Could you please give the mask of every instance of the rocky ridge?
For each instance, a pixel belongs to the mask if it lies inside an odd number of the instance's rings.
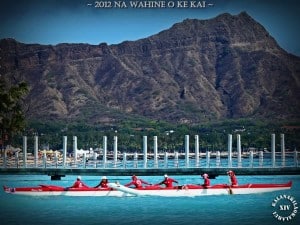
[[[300,111],[300,58],[290,54],[283,50],[263,27],[243,11],[238,15],[223,14],[210,20],[187,19],[180,23],[175,24],[169,29],[149,37],[135,41],[128,41],[115,45],[108,45],[104,43],[98,45],[78,44],[41,45],[20,43],[12,39],[1,39],[0,44],[1,67],[0,73],[12,82],[24,80],[30,84],[30,92],[27,98],[29,118],[50,119],[48,118],[76,120],[80,118],[93,123],[110,123],[116,120],[126,118],[126,115],[138,115],[153,119],[165,120],[178,123],[193,123],[230,118],[255,117],[273,119],[299,119]]]

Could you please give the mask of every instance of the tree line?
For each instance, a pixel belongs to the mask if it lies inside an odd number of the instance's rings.
[[[232,134],[233,138],[233,150],[236,149],[237,134],[241,135],[242,148],[244,152],[250,148],[254,148],[258,150],[270,150],[271,146],[271,134],[276,133],[276,150],[280,152],[280,134],[285,132],[285,143],[286,149],[292,151],[296,148],[300,148],[299,130],[289,131],[283,129],[281,123],[276,124],[252,119],[244,119],[240,120],[232,120],[224,121],[213,124],[193,125],[177,125],[164,122],[144,121],[140,124],[136,124],[135,121],[127,121],[120,124],[97,126],[74,122],[66,124],[62,121],[50,121],[46,122],[34,121],[30,121],[26,134],[28,137],[28,146],[33,145],[33,136],[38,134],[39,138],[40,148],[62,149],[62,136],[68,136],[68,151],[72,152],[72,137],[77,135],[78,145],[78,149],[103,148],[103,136],[107,136],[108,144],[108,151],[112,151],[114,136],[118,136],[118,150],[121,152],[142,152],[143,140],[143,136],[148,136],[148,151],[153,151],[153,137],[157,135],[159,151],[173,152],[174,151],[183,152],[185,135],[190,135],[190,150],[192,153],[195,146],[195,135],[199,135],[199,146],[201,152],[210,151],[227,151],[228,134]],[[18,145],[22,145],[22,138],[20,135],[15,141]]]
[[[246,150],[250,148],[263,149],[270,149],[272,132],[276,134],[276,149],[280,149],[280,133],[286,133],[286,148],[292,151],[296,148],[300,148],[300,122],[279,121],[263,120],[250,118],[238,119],[230,119],[226,120],[194,125],[169,123],[165,121],[153,120],[141,117],[132,118],[132,117],[114,124],[93,125],[86,121],[74,121],[54,120],[56,121],[26,119],[24,109],[24,99],[28,93],[29,89],[28,85],[24,82],[11,84],[0,76],[0,121],[1,131],[0,145],[2,149],[9,145],[16,147],[22,147],[22,135],[28,136],[28,146],[33,146],[33,136],[38,135],[39,137],[40,148],[47,148],[55,150],[62,148],[62,136],[68,136],[68,151],[72,151],[72,136],[78,136],[78,149],[102,148],[102,142],[103,136],[107,136],[108,140],[108,150],[113,150],[113,137],[118,135],[118,149],[122,152],[137,152],[142,150],[142,144],[143,136],[148,136],[148,146],[149,150],[153,149],[153,137],[158,136],[158,146],[160,151],[184,151],[184,139],[185,135],[190,135],[190,150],[194,149],[194,136],[199,134],[199,145],[201,151],[220,151],[227,150],[227,138],[228,134],[233,134],[233,146],[236,146],[236,134],[240,134],[242,142],[242,149]],[[286,125],[292,125],[296,129],[288,130]]]

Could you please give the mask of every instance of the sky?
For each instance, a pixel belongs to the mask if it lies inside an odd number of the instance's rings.
[[[196,1],[186,0],[187,4],[184,6],[184,0],[160,0],[161,7],[151,8],[147,7],[141,8],[132,8],[128,0],[118,1],[124,6],[128,6],[122,8],[114,7],[114,0],[25,0],[1,0],[0,5],[0,39],[5,38],[13,38],[20,42],[29,43],[50,44],[55,45],[59,43],[80,43],[99,44],[105,42],[109,44],[117,44],[127,40],[132,41],[147,37],[169,28],[174,24],[182,21],[187,18],[194,19],[209,19],[223,13],[228,13],[236,15],[245,10],[252,17],[266,28],[269,33],[274,37],[282,48],[291,53],[300,56],[300,1],[296,0],[206,0],[206,7],[198,8],[191,7],[191,2],[203,4],[203,1]],[[142,2],[152,2],[148,0]],[[104,5],[108,7],[99,7]]]

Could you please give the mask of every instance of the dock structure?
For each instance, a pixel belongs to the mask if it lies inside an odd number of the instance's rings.
[[[199,136],[195,134],[195,147],[194,151],[189,148],[190,136],[185,134],[184,141],[184,152],[179,152],[175,150],[159,152],[158,139],[157,135],[153,137],[153,153],[148,150],[148,137],[143,135],[141,151],[132,153],[118,152],[118,136],[113,136],[113,152],[107,152],[107,137],[103,136],[103,146],[101,155],[94,152],[88,156],[86,152],[82,153],[77,149],[77,137],[73,135],[73,154],[67,157],[67,136],[63,136],[62,143],[62,153],[60,156],[56,151],[50,158],[45,151],[38,151],[38,136],[34,136],[34,140],[33,153],[28,153],[27,146],[27,137],[23,136],[23,146],[22,150],[9,157],[5,150],[0,158],[0,174],[46,174],[57,180],[66,175],[130,175],[134,174],[141,175],[160,175],[166,173],[176,175],[194,175],[204,173],[209,173],[215,175],[225,174],[230,169],[235,170],[237,174],[246,175],[269,175],[300,174],[299,159],[299,155],[296,149],[292,152],[285,151],[285,138],[284,134],[280,134],[280,149],[276,150],[276,143],[275,134],[271,134],[271,152],[260,151],[256,152],[252,150],[243,153],[241,146],[241,135],[237,133],[236,151],[233,151],[232,134],[228,134],[228,140],[227,151],[213,151],[199,152]]]
[[[209,174],[211,178],[223,175],[227,175],[227,171],[231,170],[235,171],[235,175],[300,175],[300,167],[273,168],[239,168],[233,167],[235,168],[150,168],[146,169],[142,168],[129,168],[123,169],[105,168],[107,169],[99,168],[88,168],[90,169],[82,168],[75,168],[71,169],[59,168],[0,168],[0,174],[5,175],[46,175],[51,176],[51,179],[59,179],[67,175],[97,176],[131,176],[134,174],[140,176],[161,176],[165,174],[172,175],[201,175],[205,173]]]

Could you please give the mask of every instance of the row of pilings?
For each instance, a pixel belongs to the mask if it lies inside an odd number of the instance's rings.
[[[118,146],[118,137],[114,135],[113,142],[113,155],[112,160],[108,161],[107,141],[107,136],[103,136],[102,163],[103,167],[105,168],[109,161],[112,161],[112,164],[116,166],[118,163]],[[190,162],[190,136],[185,134],[184,149],[184,167],[187,168],[191,167]],[[148,168],[148,159],[150,154],[148,152],[148,140],[147,136],[143,136],[142,152],[143,162],[143,168]],[[158,158],[159,160],[158,145],[158,136],[153,136],[153,168],[159,168]],[[227,167],[229,168],[233,167],[232,134],[228,134],[227,156],[228,160]],[[280,167],[286,167],[285,137],[284,134],[280,134],[280,140],[281,152],[280,150],[281,160]],[[195,147],[193,155],[195,161],[193,167],[200,167],[199,135],[195,135]],[[237,133],[237,141],[236,145],[237,153],[237,167],[242,167],[241,135]],[[271,134],[271,167],[276,167],[276,159],[275,134]],[[67,167],[67,136],[63,136],[62,160],[60,164],[63,168]],[[39,153],[38,136],[34,136],[34,149],[33,153],[34,159],[34,164],[30,167],[38,167]],[[73,136],[73,165],[77,165],[78,159],[77,136]],[[23,167],[27,168],[27,136],[23,136]],[[178,167],[179,154],[176,150],[173,155],[174,161],[174,167]],[[216,167],[220,167],[221,155],[220,151],[216,151]],[[298,166],[298,157],[296,149],[294,152],[294,166]],[[263,151],[259,151],[259,166],[262,166],[263,158]],[[253,151],[250,151],[249,161],[250,160],[249,166],[253,165]],[[3,159],[3,167],[6,167],[7,163],[7,155],[5,151]],[[209,166],[210,152],[206,151],[206,158],[207,166]],[[126,163],[127,153],[123,153],[123,160],[124,168],[126,168]],[[168,153],[164,152],[164,160],[166,166],[168,158]],[[45,152],[43,156],[44,165],[46,165],[47,157]],[[56,166],[58,163],[57,152],[55,152],[54,160],[56,161]],[[85,168],[86,156],[84,152],[83,157],[83,165]],[[138,154],[134,153],[134,161],[137,162],[138,158]],[[93,160],[96,161],[98,156],[95,152],[93,155]],[[16,161],[19,160],[18,152],[16,152]],[[95,162],[95,168],[97,166]]]

